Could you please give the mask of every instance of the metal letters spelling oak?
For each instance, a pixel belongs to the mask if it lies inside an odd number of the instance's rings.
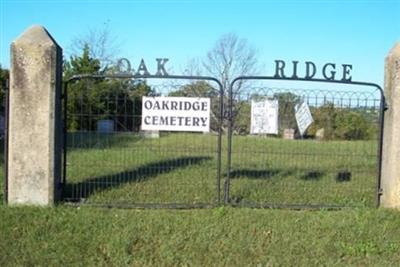
[[[144,60],[142,58],[139,65],[136,71],[131,67],[131,64],[129,60],[125,58],[122,58],[117,61],[117,68],[119,72],[124,73],[133,73],[134,76],[152,76],[149,72]],[[166,62],[168,62],[169,58],[156,58],[157,66],[157,71],[154,76],[169,76],[169,75],[166,70],[165,67]]]

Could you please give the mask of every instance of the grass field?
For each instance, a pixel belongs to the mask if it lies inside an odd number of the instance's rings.
[[[185,211],[173,210],[137,210],[99,209],[87,207],[71,208],[60,206],[56,208],[9,208],[0,206],[0,266],[397,266],[400,261],[400,212],[362,208],[345,209],[338,211],[306,211],[224,208],[189,210]]]
[[[294,203],[354,204],[361,207],[336,210],[291,210],[218,207],[210,209],[176,210],[105,209],[85,206],[73,207],[60,203],[56,208],[14,207],[0,206],[0,266],[294,266],[396,266],[400,261],[400,212],[371,208],[374,198],[375,154],[376,148],[374,142],[342,142],[286,141],[268,138],[234,137],[231,199],[239,204],[249,202]],[[156,139],[142,139],[137,136],[91,136],[74,134],[70,136],[68,162],[69,193],[72,198],[84,198],[87,203],[115,203],[172,202],[189,203],[214,202],[216,194],[216,136],[172,134]],[[338,172],[352,174],[338,177]],[[226,167],[226,153],[222,160]]]
[[[66,189],[66,195],[69,199],[83,201],[87,203],[116,203],[120,204],[149,203],[181,203],[185,204],[215,203],[217,196],[217,136],[198,134],[169,134],[156,139],[145,139],[137,135],[125,134],[105,135],[82,133],[70,134],[67,173],[68,185]],[[376,141],[341,141],[319,142],[312,140],[285,140],[273,138],[234,136],[233,145],[230,196],[234,204],[308,204],[373,206],[375,201],[376,157]],[[226,139],[224,136],[222,154],[222,181],[227,176],[227,154]]]

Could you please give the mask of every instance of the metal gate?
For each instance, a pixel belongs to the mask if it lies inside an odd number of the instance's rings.
[[[215,77],[189,76],[136,75],[120,73],[104,75],[79,75],[71,77],[64,85],[64,119],[65,123],[64,148],[63,200],[71,203],[128,207],[164,207],[177,208],[210,207],[222,204],[235,206],[308,208],[379,205],[382,138],[385,101],[382,89],[376,84],[360,82],[346,82],[317,79],[310,80],[256,76],[237,77],[231,84],[228,97],[224,96],[223,86]],[[185,132],[140,132],[141,110],[141,99],[144,95],[207,97],[211,99],[213,120],[210,134]],[[251,128],[252,120],[252,102],[262,102],[268,100],[277,100],[279,122],[276,134],[254,134]],[[299,135],[295,109],[302,104],[306,105],[312,115],[314,122],[303,134]],[[160,83],[149,87],[146,81],[158,79],[169,83]],[[222,125],[228,125],[227,135],[223,136]],[[329,88],[334,83],[342,88]],[[237,84],[246,90],[237,90]],[[176,81],[187,81],[183,85]],[[220,185],[224,176],[224,186]]]
[[[381,167],[382,137],[385,102],[382,89],[376,84],[360,82],[347,82],[317,79],[281,78],[265,76],[237,77],[231,84],[229,94],[229,131],[228,135],[227,168],[224,191],[224,202],[237,206],[262,207],[290,207],[294,208],[360,206],[370,206],[379,205]],[[252,104],[265,102],[277,104],[279,120],[276,134],[252,134],[250,122]],[[303,135],[299,135],[295,107],[302,104],[308,107],[314,121]],[[335,90],[327,86],[336,84]]]
[[[66,81],[64,87],[64,139],[63,200],[70,203],[123,207],[161,207],[182,208],[217,206],[221,201],[220,190],[222,131],[221,133],[223,91],[221,83],[216,78],[201,76],[151,75],[149,74],[141,75],[126,73],[91,75],[76,75]],[[211,133],[168,132],[141,132],[141,120],[142,96],[172,96],[185,96],[210,97],[212,108]],[[147,80],[158,81],[152,86],[148,85]]]

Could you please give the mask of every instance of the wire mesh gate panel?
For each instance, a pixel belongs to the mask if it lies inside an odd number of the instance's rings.
[[[221,115],[220,94],[221,90],[218,84],[213,84],[213,79],[194,77],[177,80],[155,80],[148,81],[128,78],[100,76],[90,77],[72,79],[65,91],[67,95],[64,102],[66,125],[65,171],[63,197],[66,201],[91,204],[149,207],[188,207],[218,204],[220,197],[221,141],[220,122]],[[207,97],[211,99],[210,133],[141,131],[142,103],[142,96],[168,96]]]
[[[227,178],[225,182],[225,201],[234,205],[258,207],[304,207],[359,206],[375,206],[379,185],[379,175],[382,113],[384,100],[381,89],[373,86],[362,86],[342,85],[331,88],[323,84],[317,84],[294,82],[255,81],[245,78],[239,82],[248,82],[240,91],[233,84],[231,94],[231,125]],[[277,122],[276,133],[254,133],[251,128],[256,119],[252,113],[252,104],[267,102],[265,100],[274,101],[278,109],[277,114],[264,119]],[[302,104],[308,106],[313,119],[303,136],[300,136],[295,107]],[[323,89],[313,89],[317,85]]]
[[[264,207],[306,207],[357,206],[373,206],[379,199],[381,153],[384,100],[381,88],[373,84],[361,83],[343,83],[333,88],[318,83],[319,89],[307,82],[302,88],[296,83],[274,84],[273,79],[248,84],[247,80],[263,80],[263,77],[240,77],[242,90],[235,90],[233,82],[228,99],[224,97],[221,83],[213,78],[187,77],[190,81],[178,83],[172,76],[165,82],[148,83],[133,76],[90,76],[71,79],[65,91],[64,104],[66,128],[65,140],[63,196],[66,201],[81,203],[133,207],[198,207],[222,204],[220,178],[224,175],[224,203],[235,206]],[[141,131],[142,111],[142,96],[207,97],[211,99],[210,133]],[[268,102],[276,104],[276,130],[273,134],[252,129],[254,122],[253,105]],[[296,115],[303,105],[309,109],[313,122],[303,133],[299,133],[299,119]],[[222,137],[222,128],[229,125],[227,139]],[[178,80],[185,76],[173,76]],[[227,103],[229,108],[222,110]]]

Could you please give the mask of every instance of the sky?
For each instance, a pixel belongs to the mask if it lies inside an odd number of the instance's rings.
[[[0,0],[0,64],[4,67],[9,67],[9,52],[11,42],[32,24],[42,24],[64,50],[64,56],[68,58],[73,40],[85,35],[88,31],[108,28],[119,45],[119,56],[128,58],[135,68],[143,58],[149,66],[149,71],[154,73],[155,57],[169,58],[168,67],[173,74],[181,74],[189,60],[193,58],[202,59],[224,33],[234,33],[248,41],[258,52],[258,61],[262,67],[259,74],[274,75],[274,60],[281,59],[288,62],[295,60],[301,62],[314,61],[319,69],[324,63],[353,64],[352,75],[353,80],[376,83],[382,86],[384,77],[384,58],[395,43],[400,41],[400,0],[361,1],[351,0],[265,1],[138,1],[70,0],[38,1]]]

